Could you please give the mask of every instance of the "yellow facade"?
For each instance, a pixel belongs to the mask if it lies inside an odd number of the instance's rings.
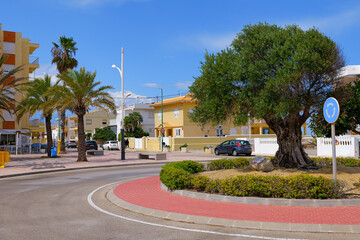
[[[108,109],[100,109],[102,110],[97,110],[89,112],[84,116],[84,121],[85,133],[90,133],[94,134],[96,128],[102,128],[110,125],[110,120],[116,119],[116,114],[109,112]],[[68,140],[78,140],[78,118],[75,114],[75,116],[71,116],[66,118],[65,123],[65,139]]]
[[[38,58],[30,55],[39,47],[39,44],[34,43],[30,43],[30,40],[22,37],[22,33],[1,30],[1,23],[0,26],[0,55],[6,55],[8,56],[7,60],[3,66],[3,71],[8,71],[19,66],[23,69],[10,78],[25,78],[24,82],[29,82],[29,74],[39,67],[39,62]],[[5,116],[5,120],[0,118],[0,129],[11,129],[20,131],[29,128],[29,114],[25,114],[19,122],[17,121],[15,116],[11,113],[2,113],[3,116]],[[21,93],[15,93],[14,97],[17,102],[21,101],[23,97]]]

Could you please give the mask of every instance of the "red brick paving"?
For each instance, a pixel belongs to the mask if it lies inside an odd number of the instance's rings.
[[[190,198],[172,194],[161,189],[159,176],[155,176],[132,181],[119,185],[114,191],[115,195],[127,202],[144,207],[159,210],[177,213],[210,217],[249,221],[273,222],[286,223],[321,224],[355,225],[360,224],[360,207],[304,207],[258,205],[234,203],[219,202]]]

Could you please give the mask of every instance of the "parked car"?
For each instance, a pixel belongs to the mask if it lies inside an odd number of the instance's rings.
[[[241,140],[228,140],[215,147],[214,151],[216,155],[222,154],[226,154],[236,156],[239,154],[244,154],[248,156],[250,156],[252,152],[252,150],[251,145],[249,141]]]
[[[65,143],[65,147],[70,148],[77,148],[76,141],[66,141]]]
[[[89,149],[98,150],[98,146],[96,142],[97,141],[91,140],[86,140],[85,143],[86,150],[91,150]]]
[[[119,150],[118,144],[117,141],[107,141],[103,144],[102,149],[105,150],[111,150],[116,149],[114,150]]]

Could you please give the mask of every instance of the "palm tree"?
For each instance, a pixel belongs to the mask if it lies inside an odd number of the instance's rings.
[[[5,62],[7,58],[7,56],[5,55],[1,55],[0,58],[0,110],[9,111],[7,112],[11,113],[17,103],[14,98],[14,93],[17,92],[21,92],[19,88],[22,84],[23,85],[28,83],[20,82],[25,79],[27,78],[11,78],[14,74],[20,71],[21,71],[21,66],[18,67],[8,72],[4,71],[2,66]],[[3,111],[0,111],[0,116],[3,120],[4,119],[3,115]]]
[[[32,117],[37,111],[41,110],[43,114],[42,114],[45,119],[45,123],[47,138],[47,153],[48,157],[51,157],[51,148],[53,144],[52,136],[51,123],[52,116],[53,112],[53,109],[49,107],[46,107],[46,103],[52,99],[52,97],[56,99],[55,95],[47,95],[47,93],[52,86],[51,81],[51,76],[45,74],[45,78],[36,78],[32,83],[32,84],[21,89],[27,93],[25,97],[16,108],[17,115],[19,120],[25,113],[29,112]]]
[[[52,64],[56,63],[58,71],[61,74],[69,69],[77,68],[78,62],[74,57],[78,49],[75,47],[76,43],[73,39],[72,37],[68,38],[64,36],[60,36],[59,43],[59,44],[52,42],[53,44],[53,48],[51,49],[52,57],[53,55]],[[60,113],[61,123],[61,147],[60,151],[65,154],[65,112],[66,108]]]
[[[86,155],[85,142],[84,116],[90,107],[94,107],[103,109],[107,107],[114,112],[116,107],[114,100],[106,90],[114,88],[110,86],[105,86],[97,87],[101,82],[95,82],[96,72],[92,73],[85,70],[85,68],[80,68],[80,70],[69,70],[60,74],[60,79],[64,82],[63,86],[58,85],[53,87],[49,93],[50,94],[55,94],[59,98],[48,101],[47,105],[56,108],[60,108],[61,110],[68,109],[78,116],[78,139],[79,143],[78,152],[78,162],[87,161]]]

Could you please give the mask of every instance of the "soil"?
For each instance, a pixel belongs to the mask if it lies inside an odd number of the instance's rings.
[[[266,176],[282,176],[282,177],[294,175],[305,174],[309,174],[317,177],[322,176],[326,178],[333,179],[332,168],[331,166],[327,166],[317,169],[305,170],[282,168],[278,168],[270,172],[262,172],[253,170],[249,167],[241,169],[229,169],[213,171],[206,171],[199,174],[209,177],[211,179],[220,179],[236,177],[238,175],[253,175],[257,176],[261,175]],[[337,166],[337,178],[342,186],[344,186],[345,198],[360,198],[360,167],[355,167]]]

